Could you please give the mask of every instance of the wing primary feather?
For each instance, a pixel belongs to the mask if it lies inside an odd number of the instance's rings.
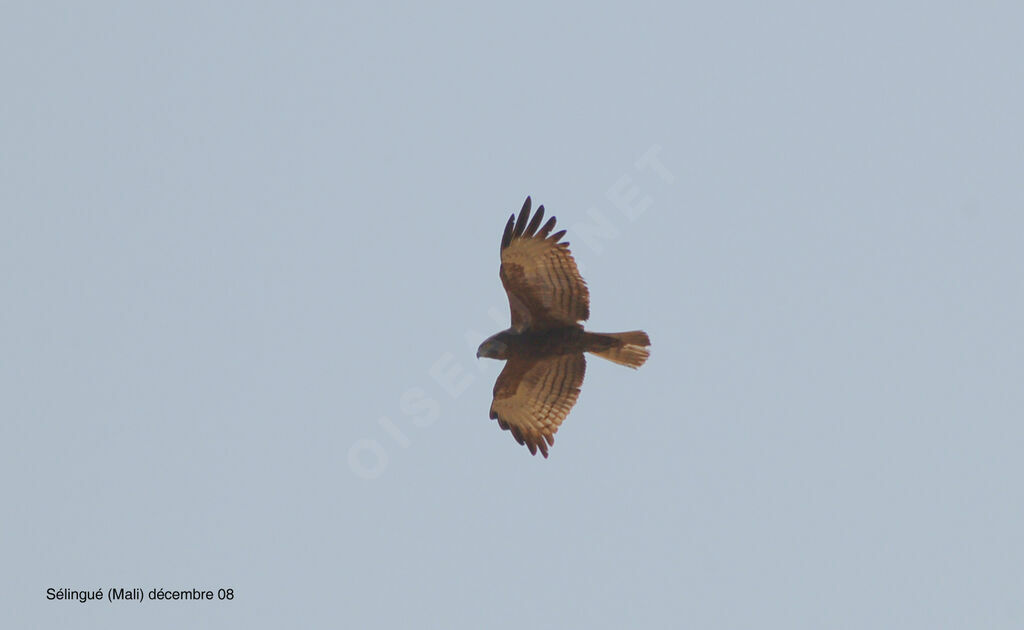
[[[525,230],[524,235],[531,238],[535,233],[544,215],[544,206],[540,204],[533,218]]]
[[[554,227],[556,223],[556,219],[553,215],[547,222],[535,235],[539,238],[546,238],[551,231]]]
[[[531,205],[531,198],[528,196],[525,201],[518,217],[513,234],[513,238],[517,238],[521,236],[525,230],[530,213]]]
[[[513,213],[510,217],[506,225],[503,235],[501,245],[501,249],[507,248],[510,244],[512,239],[514,223],[515,219],[515,215]]]
[[[566,230],[562,230],[550,236],[546,239],[556,243],[566,234]]]
[[[525,441],[522,432],[519,427],[514,425],[510,425],[510,429],[514,437],[520,445],[525,444]]]

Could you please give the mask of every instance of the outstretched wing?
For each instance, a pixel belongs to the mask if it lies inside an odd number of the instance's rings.
[[[562,422],[576,402],[584,377],[586,365],[584,355],[580,353],[537,360],[518,358],[509,359],[495,384],[489,418],[496,419],[502,429],[509,430],[518,442],[527,446],[532,454],[540,450],[544,457],[548,457],[548,446],[553,445],[554,435]]]
[[[549,235],[555,225],[555,217],[551,217],[541,228],[544,211],[542,204],[530,219],[531,200],[528,196],[517,218],[513,214],[506,225],[501,244],[501,261],[500,276],[510,302],[512,326],[516,330],[541,329],[575,324],[589,318],[589,291],[568,248],[569,243],[559,242],[566,230]]]

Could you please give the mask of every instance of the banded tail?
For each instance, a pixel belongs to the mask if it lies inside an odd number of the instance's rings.
[[[650,355],[648,348],[651,344],[648,336],[643,330],[618,333],[589,333],[587,350],[595,355],[618,364],[636,369],[643,365]]]

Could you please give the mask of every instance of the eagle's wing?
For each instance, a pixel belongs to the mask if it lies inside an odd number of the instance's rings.
[[[500,276],[510,302],[512,327],[517,330],[547,328],[574,324],[589,317],[589,291],[568,248],[569,243],[559,243],[566,230],[550,234],[555,225],[555,218],[551,217],[541,228],[540,224],[544,213],[543,206],[539,206],[531,221],[530,213],[531,201],[528,196],[518,217],[512,215],[506,225],[501,244],[501,259]]]
[[[557,356],[539,360],[516,358],[509,359],[495,384],[489,418],[496,419],[502,429],[511,431],[513,436],[519,443],[527,446],[533,455],[539,449],[546,459],[548,455],[548,446],[553,445],[554,435],[562,422],[576,402],[584,377],[586,365],[584,355],[583,353]]]

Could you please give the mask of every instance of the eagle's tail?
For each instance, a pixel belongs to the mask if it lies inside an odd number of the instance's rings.
[[[587,350],[600,357],[616,363],[636,369],[645,363],[650,354],[648,348],[651,344],[648,336],[643,330],[618,333],[588,333]]]

